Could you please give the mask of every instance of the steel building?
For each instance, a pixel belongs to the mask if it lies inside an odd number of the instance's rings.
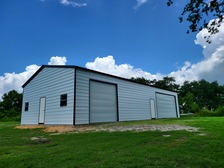
[[[21,125],[32,124],[52,124],[56,125],[60,124],[67,125],[88,124],[92,123],[105,122],[128,121],[133,120],[143,120],[163,118],[174,118],[179,117],[178,96],[176,92],[174,92],[134,82],[127,79],[99,72],[76,66],[43,65],[39,69],[23,86],[23,99]]]

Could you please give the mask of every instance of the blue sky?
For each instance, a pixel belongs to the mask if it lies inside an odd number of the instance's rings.
[[[174,76],[180,84],[184,80],[195,80],[208,76],[202,69],[208,66],[211,57],[221,46],[221,56],[223,52],[222,48],[224,44],[224,40],[221,39],[223,31],[213,38],[218,40],[218,44],[214,43],[210,46],[203,40],[202,35],[206,35],[206,31],[197,33],[186,34],[188,24],[184,23],[180,24],[178,20],[184,5],[184,1],[178,1],[171,7],[166,7],[166,0],[157,1],[153,0],[0,0],[0,55],[1,59],[0,64],[0,94],[14,88],[21,91],[20,85],[37,69],[29,67],[31,65],[36,68],[43,64],[49,64],[52,60],[63,64],[76,65],[106,72],[125,77],[135,76],[136,74],[148,78],[154,78],[159,79],[164,76]],[[222,58],[211,65],[210,76],[214,76],[215,65],[222,69]],[[220,76],[208,78],[208,80],[219,80]],[[103,68],[109,66],[106,64],[110,64],[110,70]],[[195,73],[197,70],[196,76],[188,76]],[[30,68],[32,72],[25,74]],[[126,70],[126,75],[120,72]],[[199,70],[201,74],[197,74]]]

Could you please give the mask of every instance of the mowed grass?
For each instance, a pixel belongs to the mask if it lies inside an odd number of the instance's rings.
[[[172,168],[177,167],[224,167],[224,118],[219,117],[201,118],[197,117],[193,118],[185,117],[178,119],[169,119],[116,123],[112,124],[136,125],[137,124],[176,124],[192,126],[200,128],[200,132],[175,131],[163,132],[157,131],[135,132],[101,132],[79,133],[69,133],[57,135],[50,135],[53,133],[45,133],[42,129],[22,130],[14,128],[20,123],[10,122],[0,122],[0,167],[19,168],[51,167],[70,168],[82,168],[89,167],[94,168],[109,167],[113,168],[117,167],[121,167],[125,168],[130,167],[168,167]],[[31,140],[32,137],[42,137],[47,138],[49,142],[44,143]]]

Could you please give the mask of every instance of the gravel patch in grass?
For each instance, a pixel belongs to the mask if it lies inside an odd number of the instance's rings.
[[[42,136],[38,137],[31,137],[30,140],[34,141],[41,144],[49,143],[50,142],[49,139],[46,138]]]
[[[199,128],[189,126],[179,125],[171,125],[173,124],[165,125],[151,125],[146,124],[134,125],[115,125],[107,124],[103,124],[101,125],[89,125],[69,126],[24,126],[18,126],[15,128],[20,129],[28,129],[43,128],[45,132],[52,132],[57,133],[53,135],[55,135],[64,133],[68,133],[72,132],[74,133],[89,132],[93,132],[106,131],[111,132],[118,131],[116,132],[131,131],[135,132],[152,131],[159,131],[163,132],[172,131],[184,130],[190,132],[198,132],[199,130]]]
[[[159,131],[163,132],[170,131],[185,130],[191,132],[197,132],[198,130],[198,128],[193,127],[189,126],[175,125],[149,125],[143,124],[145,125],[140,125],[124,126],[114,126],[110,128],[106,128],[105,130],[112,131],[133,131],[138,132],[147,131],[151,130],[149,131]]]

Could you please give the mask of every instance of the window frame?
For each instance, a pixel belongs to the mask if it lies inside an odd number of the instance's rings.
[[[68,100],[67,96],[68,98],[67,94],[64,94],[60,95],[60,107],[64,107],[67,106],[67,98]]]
[[[29,111],[29,102],[25,102],[24,110],[25,112]]]

